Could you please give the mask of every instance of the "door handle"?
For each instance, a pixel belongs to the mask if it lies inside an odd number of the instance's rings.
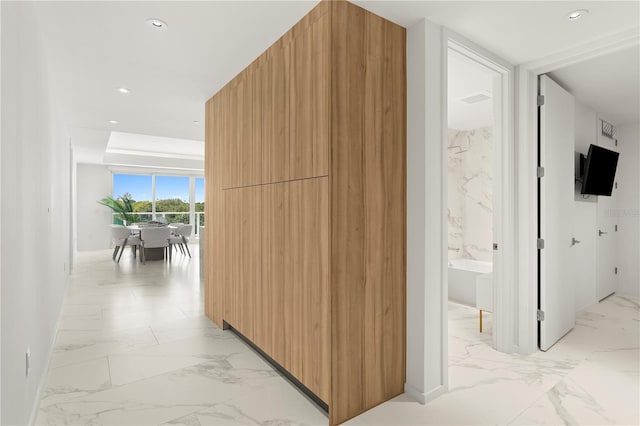
[[[577,240],[573,237],[572,236],[572,241],[571,246],[573,246],[577,244],[581,243],[581,241]]]
[[[601,231],[603,230],[599,230],[598,233],[599,236],[601,236],[605,234],[609,234],[606,232]]]

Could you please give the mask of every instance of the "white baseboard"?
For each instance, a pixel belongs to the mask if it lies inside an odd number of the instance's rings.
[[[49,343],[49,348],[47,352],[47,359],[41,377],[40,376],[35,398],[28,425],[34,425],[38,415],[41,397],[47,375],[49,370],[49,366],[55,343],[60,322],[61,322],[63,312],[70,281],[70,273],[67,271],[66,281],[64,291],[64,296],[63,296],[54,333],[53,333]]]
[[[422,392],[410,385],[405,383],[405,393],[413,399],[423,405],[433,400],[446,392],[447,390],[446,386],[441,385],[433,389],[428,392]]]

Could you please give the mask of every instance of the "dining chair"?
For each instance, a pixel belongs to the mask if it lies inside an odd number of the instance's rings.
[[[193,227],[192,225],[184,225],[174,230],[174,235],[170,237],[170,242],[171,246],[177,244],[184,255],[186,248],[186,255],[187,254],[191,257],[188,245],[188,239],[191,235]]]
[[[141,233],[141,247],[143,263],[146,263],[145,254],[145,248],[162,248],[169,249],[169,260],[171,260],[171,253],[169,241],[170,235],[170,228],[166,227],[152,227],[144,228]]]
[[[111,233],[112,241],[115,247],[112,258],[115,262],[118,255],[117,263],[119,263],[121,257],[125,247],[128,245],[132,247],[134,258],[136,257],[136,249],[141,243],[140,239],[136,236],[132,235],[129,229],[121,225],[113,225],[111,228]],[[120,251],[119,257],[118,251]]]
[[[176,235],[176,230],[184,226],[185,226],[185,224],[181,222],[176,222],[178,223],[170,223],[169,226],[175,228],[173,229],[172,230],[172,234]]]

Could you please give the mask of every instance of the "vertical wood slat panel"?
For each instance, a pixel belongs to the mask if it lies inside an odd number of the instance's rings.
[[[220,165],[223,167],[221,175],[222,179],[220,189],[234,187],[239,181],[239,147],[238,142],[239,136],[238,134],[241,123],[239,117],[241,116],[240,109],[242,88],[237,87],[243,85],[240,78],[237,78],[238,81],[231,82],[229,86],[225,86],[225,90],[228,91],[228,100],[227,105],[228,113],[227,134],[226,138],[222,141],[222,156],[223,160]]]
[[[364,65],[361,52],[364,42],[362,28],[364,24],[364,10],[348,8],[342,3],[332,3],[332,81],[331,190],[331,240],[332,374],[332,392],[330,419],[332,424],[338,424],[350,414],[364,409],[363,389],[364,385],[363,354],[364,309],[362,296],[365,279],[363,267],[364,257],[364,197],[362,177],[362,134],[363,128],[362,99],[362,72]]]
[[[207,102],[206,115],[205,174],[205,202],[207,207],[205,211],[205,228],[204,233],[206,240],[204,261],[205,265],[205,310],[207,314],[218,326],[222,327],[224,308],[224,264],[221,251],[224,246],[224,236],[222,231],[223,219],[221,184],[223,159],[222,154],[223,147],[226,141],[228,126],[228,91],[224,89]]]
[[[258,297],[256,328],[256,343],[276,361],[283,366],[288,365],[288,360],[285,355],[285,335],[283,331],[287,323],[285,316],[286,305],[285,296],[285,274],[286,232],[289,198],[288,193],[289,183],[284,183],[266,185],[261,188],[262,216],[261,231],[262,259],[262,278],[261,293]]]
[[[223,146],[224,169],[222,185],[224,189],[260,184],[262,177],[262,138],[261,71],[260,63],[256,61],[231,83],[229,90],[229,138]]]
[[[403,391],[405,379],[405,353],[404,346],[406,330],[405,287],[406,278],[405,239],[406,152],[405,143],[406,124],[405,99],[406,88],[405,45],[405,30],[369,13],[365,20],[364,137],[364,188],[366,201],[365,216],[367,246],[376,249],[368,251],[365,264],[365,323],[369,325],[364,335],[365,358],[364,362],[367,372],[381,370],[379,374],[366,374],[365,405],[371,407]]]
[[[285,277],[285,337],[287,345],[287,367],[291,373],[323,400],[328,402],[330,397],[330,327],[329,258],[328,240],[329,236],[328,177],[293,181],[288,183],[288,211],[286,220]]]
[[[332,246],[332,394],[330,415],[332,424],[340,423],[375,405],[403,392],[405,364],[405,150],[405,30],[348,3],[334,1],[332,36],[332,156],[331,160]]]
[[[215,156],[214,151],[218,145],[215,135],[215,121],[218,116],[217,114],[218,110],[213,106],[218,100],[218,94],[207,101],[205,105],[205,182],[213,182],[213,172],[215,164]],[[204,263],[205,295],[205,315],[210,318],[219,326],[217,314],[220,310],[217,299],[214,295],[218,292],[217,283],[211,276],[211,262],[217,258],[217,253],[204,245],[205,252],[202,258]],[[214,205],[215,190],[205,187],[205,205],[212,206]],[[205,219],[205,223],[213,223],[213,209],[209,209],[204,212]],[[205,242],[212,242],[212,230],[206,227],[203,232],[205,238]]]
[[[283,182],[289,179],[289,79],[290,75],[289,68],[289,62],[290,46],[279,41],[266,52],[266,59],[261,71],[261,89],[262,137],[262,174],[261,183]]]
[[[225,240],[232,255],[227,265],[232,267],[232,278],[226,284],[233,296],[233,315],[228,322],[244,335],[251,340],[255,340],[255,325],[257,298],[257,293],[261,279],[261,249],[260,240],[261,206],[260,187],[253,186],[224,191],[225,195],[225,208],[228,215],[228,221],[225,227],[230,224],[228,236]]]
[[[309,25],[308,30],[302,33],[291,42],[290,67],[291,76],[290,97],[290,179],[297,179],[327,175],[329,170],[330,98],[330,82],[331,64],[330,46],[331,17],[330,13],[326,13]]]
[[[240,314],[238,310],[239,288],[239,269],[240,244],[236,235],[237,231],[239,219],[237,215],[238,196],[237,191],[231,190],[222,190],[220,192],[223,205],[223,220],[224,226],[222,230],[225,247],[221,254],[222,258],[222,262],[225,266],[223,271],[224,301],[224,310],[223,319],[227,322],[235,326],[239,325],[239,318]]]

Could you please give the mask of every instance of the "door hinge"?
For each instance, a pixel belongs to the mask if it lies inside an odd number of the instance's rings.
[[[537,98],[537,106],[542,106],[544,105],[545,97],[542,95],[538,95]]]
[[[544,311],[538,309],[537,312],[537,321],[544,321],[545,317]]]
[[[614,228],[615,232],[619,231],[618,230],[618,225],[616,224],[615,223]]]
[[[536,170],[536,172],[537,178],[541,178],[544,177],[545,171],[544,167],[540,166],[538,166]]]
[[[537,249],[539,250],[544,249],[544,239],[540,238],[538,238],[537,241]]]
[[[615,267],[614,270],[614,274],[616,274],[617,276],[618,272],[618,267]]]

